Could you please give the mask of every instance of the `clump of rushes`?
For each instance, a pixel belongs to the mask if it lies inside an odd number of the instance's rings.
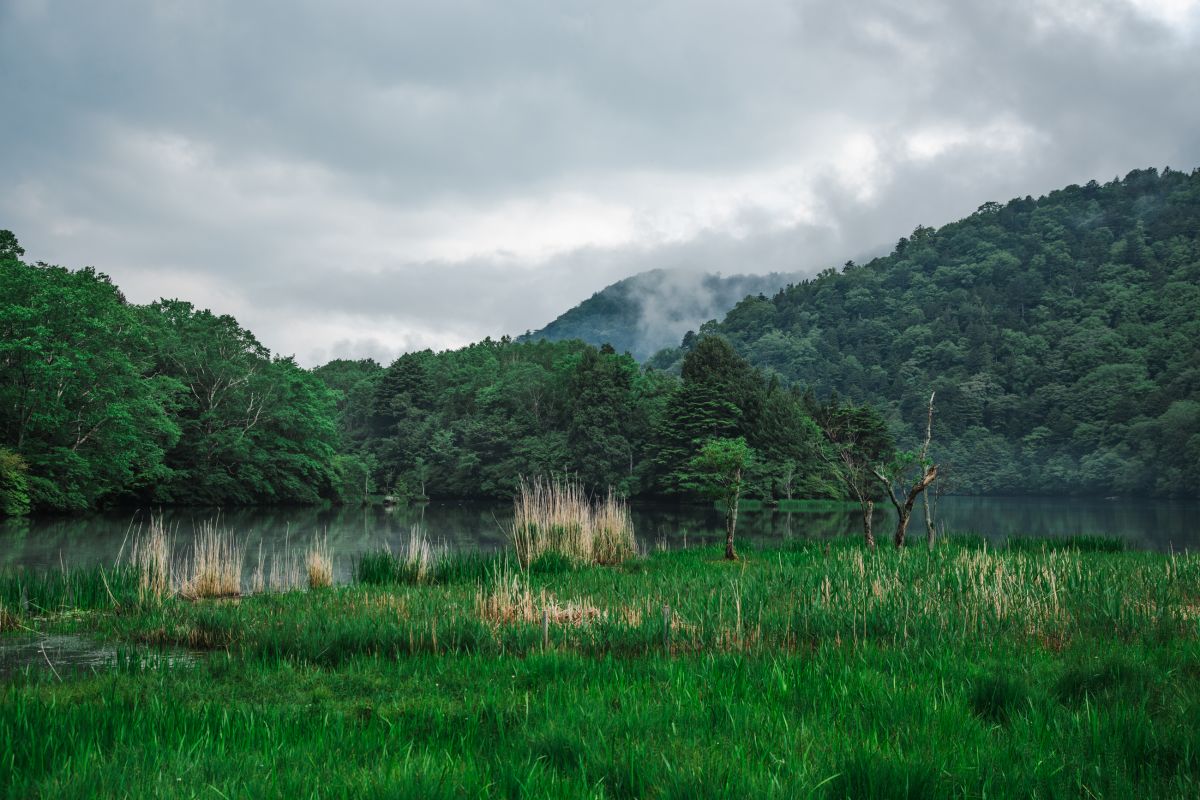
[[[410,529],[403,565],[412,582],[419,583],[427,581],[433,574],[437,558],[434,548],[429,541],[427,536],[419,524],[414,524]]]
[[[635,554],[637,549],[632,518],[627,502],[610,487],[606,496],[592,511],[593,535],[593,561],[602,564],[611,564],[620,563]]]
[[[514,504],[514,519],[511,531],[512,541],[521,565],[527,567],[541,556],[550,553],[557,554],[577,563],[619,563],[637,551],[631,517],[626,504],[610,489],[605,499],[593,507],[580,483],[567,478],[546,479],[539,477],[531,481],[521,478]]]
[[[498,573],[487,588],[480,587],[476,592],[475,605],[477,614],[486,621],[498,624],[531,623],[543,620],[559,625],[582,625],[599,620],[603,615],[600,609],[585,600],[561,602],[554,595],[542,590],[537,596],[532,592],[527,579],[519,572],[509,572],[507,565]]]
[[[195,599],[239,596],[241,592],[241,578],[245,547],[230,531],[220,528],[215,522],[205,521],[200,525],[193,543],[192,557],[186,568],[181,593],[187,597]]]
[[[331,586],[333,582],[333,567],[332,560],[326,537],[315,537],[313,542],[306,554],[305,561],[309,588],[314,589],[323,588]]]
[[[16,614],[12,612],[0,601],[0,632],[6,632],[18,628],[19,619]]]
[[[138,577],[138,597],[140,602],[159,602],[171,592],[171,575],[170,571],[171,543],[162,518],[152,518],[145,533],[139,532],[134,540],[130,558],[131,563]]]

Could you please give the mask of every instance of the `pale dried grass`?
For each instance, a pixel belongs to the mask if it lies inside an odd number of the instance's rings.
[[[632,520],[627,503],[610,488],[606,497],[593,506],[580,482],[566,478],[549,478],[537,477],[531,481],[521,477],[514,503],[514,518],[511,530],[511,538],[520,564],[525,568],[543,554],[556,553],[576,563],[616,564],[635,554],[637,550]]]
[[[333,585],[333,563],[326,536],[315,537],[305,556],[305,563],[309,588],[312,589],[325,588]]]
[[[584,601],[559,601],[554,595],[543,591],[534,596],[522,573],[505,570],[494,579],[489,587],[479,589],[476,594],[475,603],[477,613],[483,619],[494,624],[505,624],[541,622],[545,615],[551,624],[580,626],[600,620],[604,616],[599,608]]]
[[[161,517],[152,517],[144,534],[140,529],[134,539],[129,558],[130,563],[138,574],[138,594],[140,602],[160,602],[172,592],[172,574],[171,565],[173,544]]]
[[[239,596],[241,592],[241,578],[246,546],[230,531],[222,528],[214,521],[205,521],[199,525],[193,544],[191,557],[185,568],[181,591],[184,596],[195,599]]]

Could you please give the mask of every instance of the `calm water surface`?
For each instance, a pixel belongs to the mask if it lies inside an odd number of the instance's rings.
[[[434,504],[394,508],[262,509],[221,512],[221,524],[237,532],[248,545],[248,570],[261,551],[266,558],[305,549],[317,533],[325,536],[334,555],[339,579],[347,579],[357,555],[387,546],[400,551],[413,524],[421,524],[432,540],[454,549],[496,550],[505,546],[512,505]],[[1045,498],[946,497],[939,501],[938,518],[948,532],[975,532],[997,542],[1011,536],[1064,536],[1094,534],[1122,537],[1132,548],[1165,551],[1200,550],[1200,502]],[[0,567],[47,567],[112,564],[123,550],[128,551],[132,531],[147,520],[147,511],[60,518],[0,520]],[[722,516],[712,507],[634,504],[633,511],[637,535],[644,547],[708,544],[723,540]],[[764,510],[744,512],[739,521],[739,539],[761,543],[823,538],[860,532],[860,523],[853,510],[800,512]],[[163,517],[175,532],[177,552],[184,553],[197,524],[214,516],[212,511],[166,510]],[[891,509],[877,511],[876,532],[886,537],[895,521]],[[919,505],[912,531],[923,537],[924,526]]]

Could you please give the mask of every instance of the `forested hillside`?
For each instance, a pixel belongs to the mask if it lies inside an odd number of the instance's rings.
[[[544,339],[554,341],[577,339],[598,346],[609,343],[620,353],[628,352],[640,361],[661,349],[676,344],[687,330],[696,328],[706,321],[721,317],[740,300],[748,295],[764,292],[773,293],[795,277],[781,274],[723,276],[661,269],[641,273],[614,283],[566,312],[538,331],[519,337],[519,341]]]
[[[920,227],[887,257],[826,272],[768,297],[746,297],[715,329],[754,365],[823,394],[836,393],[886,409],[902,439],[915,440],[930,390],[938,392],[933,451],[956,491],[1003,493],[1081,493],[1196,496],[1200,491],[1200,174],[1148,169],[1102,185],[1071,186],[1042,197],[983,204],[972,216],[936,230]],[[666,365],[683,355],[679,350],[659,354],[652,363]]]
[[[121,501],[223,505],[308,502],[338,498],[341,470],[353,460],[336,457],[335,395],[320,380],[288,358],[274,357],[230,316],[220,316],[174,299],[143,306],[130,304],[108,278],[92,270],[23,263],[23,251],[10,231],[0,233],[0,514],[39,511],[79,511]]]

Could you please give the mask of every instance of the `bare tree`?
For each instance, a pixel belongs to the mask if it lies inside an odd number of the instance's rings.
[[[905,453],[899,454],[893,463],[887,467],[876,465],[871,468],[872,474],[885,490],[898,515],[897,524],[893,539],[896,547],[904,546],[908,527],[915,501],[937,478],[938,466],[929,462],[928,453],[931,439],[934,393],[931,393],[928,405],[927,433],[923,444],[918,454]],[[908,476],[913,466],[918,467],[918,473],[906,492],[901,487],[904,497],[903,503],[897,491],[897,484],[904,485],[908,483]],[[932,521],[927,522],[932,532]]]

